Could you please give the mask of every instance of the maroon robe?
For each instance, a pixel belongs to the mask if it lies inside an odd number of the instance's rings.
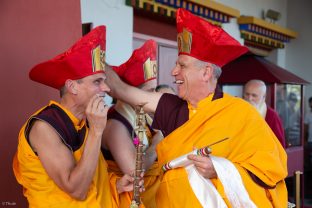
[[[275,110],[270,107],[267,107],[267,111],[266,113],[265,120],[272,130],[284,148],[286,147],[285,135],[284,130],[281,119],[280,118]]]

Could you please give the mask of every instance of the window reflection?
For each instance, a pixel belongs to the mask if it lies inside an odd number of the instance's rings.
[[[282,84],[277,85],[276,104],[276,109],[280,116],[282,120],[285,130],[285,134],[287,146],[300,146],[300,136],[301,122],[300,123],[301,114],[300,116],[301,111],[300,107],[301,99],[301,95],[300,91],[301,89],[300,85]]]

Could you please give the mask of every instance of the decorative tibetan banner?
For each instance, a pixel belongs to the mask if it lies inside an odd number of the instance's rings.
[[[248,16],[242,16],[238,18],[238,22],[241,34],[241,36],[244,40],[245,45],[251,47],[258,49],[269,51],[278,48],[284,48],[286,43],[290,42],[290,39],[297,37],[297,33],[291,30],[284,28],[272,23],[254,17]]]
[[[186,9],[195,14],[206,19],[212,23],[217,25],[221,25],[223,23],[227,23],[231,17],[239,17],[239,11],[235,9],[228,7],[214,1],[208,0],[126,0],[126,4],[135,8],[136,9],[143,10],[149,12],[154,13],[171,18],[175,18],[177,8],[181,7]]]

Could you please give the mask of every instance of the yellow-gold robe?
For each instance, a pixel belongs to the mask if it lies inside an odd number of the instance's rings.
[[[48,175],[42,165],[38,156],[34,153],[27,140],[25,134],[25,130],[30,119],[25,124],[20,131],[18,141],[18,147],[13,162],[13,168],[16,179],[23,187],[23,192],[28,201],[30,208],[38,208],[42,207],[57,208],[85,208],[89,207],[96,208],[118,208],[119,198],[116,188],[116,181],[117,177],[113,174],[108,174],[107,169],[107,164],[101,153],[99,157],[98,163],[87,197],[84,201],[75,200],[57,186],[54,182]],[[75,126],[76,130],[81,129],[85,124],[85,122],[79,123],[79,120],[72,114],[56,102],[51,101],[49,105],[54,104],[63,110],[69,117]],[[76,161],[79,161],[82,155],[84,147],[84,144],[79,149],[73,152],[73,155]],[[41,112],[46,106],[32,115],[31,118]],[[87,129],[84,140],[85,142],[88,131]]]
[[[161,166],[170,161],[193,150],[193,147],[200,148],[207,146],[225,138],[230,138],[222,142],[211,146],[212,151],[212,155],[226,158],[234,164],[241,176],[246,189],[252,201],[260,208],[276,207],[287,208],[287,191],[284,180],[287,175],[287,155],[280,143],[265,121],[251,105],[239,98],[236,98],[224,93],[223,98],[217,99],[212,101],[213,94],[199,102],[196,110],[189,105],[189,120],[166,137],[157,147],[158,161]],[[156,200],[158,207],[191,207],[193,208],[202,207],[193,192],[188,180],[187,174],[184,168],[177,168],[166,172],[163,176],[157,193]],[[227,205],[231,207],[224,193],[221,182],[217,179],[211,179],[217,190],[223,198]],[[269,189],[265,189],[253,181],[248,171],[255,175],[264,183],[268,186],[276,188]]]
[[[145,191],[140,194],[140,195],[142,202],[140,208],[146,207],[147,208],[157,208],[156,204],[155,197],[160,182],[159,177],[159,167],[157,162],[155,162],[150,168],[148,171],[144,172],[144,183]],[[119,199],[119,208],[129,208],[130,205],[133,198],[133,192],[125,192],[120,194]],[[119,168],[116,162],[109,160],[107,160],[108,166],[108,172],[111,173],[115,174],[118,176],[122,176],[123,174]]]

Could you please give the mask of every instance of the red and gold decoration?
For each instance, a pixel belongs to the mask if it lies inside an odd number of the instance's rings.
[[[135,8],[136,9],[156,14],[174,19],[176,16],[176,10],[179,8],[183,8],[193,13],[194,14],[204,18],[214,24],[218,25],[229,22],[231,17],[239,17],[240,14],[238,10],[226,6],[215,1],[209,0],[126,0],[126,4]]]
[[[179,51],[183,52],[184,53],[190,53],[191,51],[192,37],[192,33],[187,30],[184,27],[182,31],[183,32],[178,33],[177,38],[178,45]]]
[[[100,46],[97,46],[96,48],[92,50],[92,68],[93,72],[100,71],[105,71],[105,50],[102,50]]]
[[[178,45],[179,55],[183,54],[186,55],[191,56],[203,61],[212,63],[221,67],[232,60],[247,52],[249,50],[243,46],[221,28],[212,24],[205,20],[195,15],[184,9],[181,8],[177,10],[177,15],[176,19],[177,23],[178,41]]]
[[[156,79],[157,75],[157,61],[155,60],[151,60],[151,58],[149,58],[144,62],[143,66],[144,76],[144,80],[147,80]]]
[[[70,48],[68,50],[52,59],[37,65],[29,71],[29,76],[31,80],[35,81],[54,88],[59,89],[64,86],[66,80],[70,79],[75,80],[97,73],[104,73],[105,67],[105,60],[106,38],[106,26],[98,26],[80,39]]]
[[[157,75],[157,43],[153,40],[147,40],[142,47],[133,51],[132,55],[127,62],[119,66],[113,66],[113,68],[123,81],[124,81],[130,85],[135,86],[139,86],[152,79],[156,79]]]

